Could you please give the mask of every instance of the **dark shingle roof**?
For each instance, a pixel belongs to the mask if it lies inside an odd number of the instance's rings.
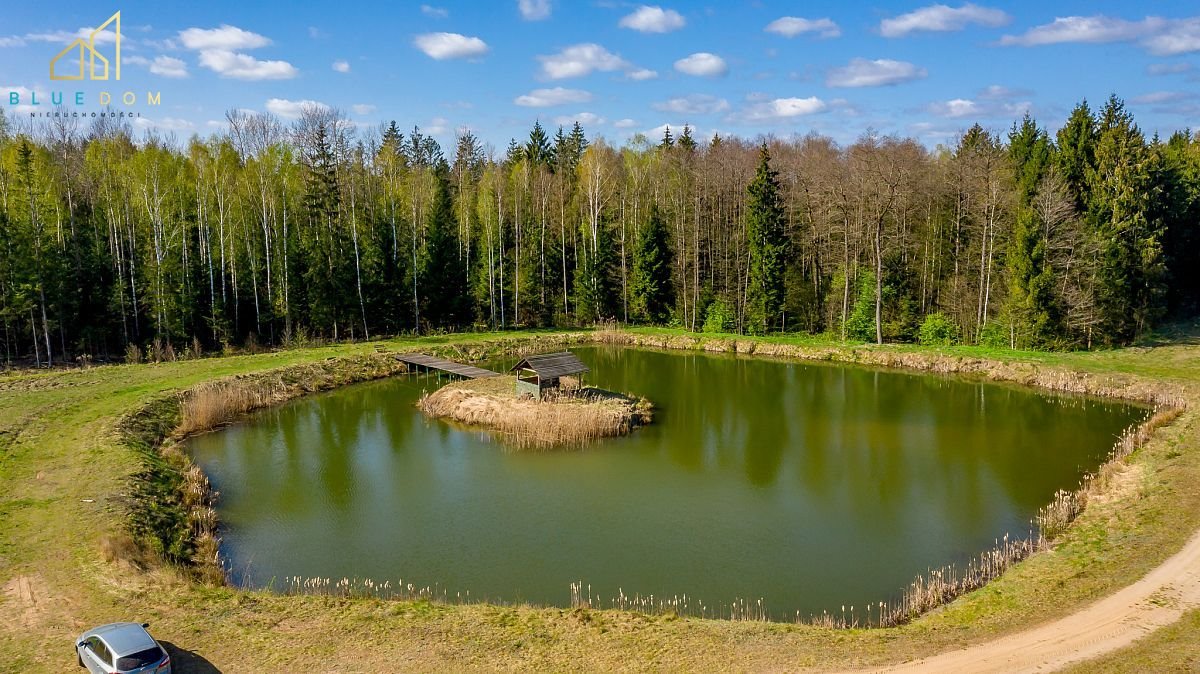
[[[589,368],[572,353],[568,352],[544,354],[526,357],[515,365],[511,370],[528,369],[535,371],[539,377],[544,379],[576,374],[589,371]]]

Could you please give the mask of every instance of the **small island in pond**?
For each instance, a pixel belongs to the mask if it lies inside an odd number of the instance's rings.
[[[417,405],[426,415],[481,427],[502,434],[519,447],[546,448],[581,445],[598,439],[628,434],[637,427],[651,422],[654,408],[648,400],[584,385],[581,378],[588,368],[573,354],[566,352],[531,356],[520,361],[512,370],[515,376],[489,376],[454,382],[421,397]]]

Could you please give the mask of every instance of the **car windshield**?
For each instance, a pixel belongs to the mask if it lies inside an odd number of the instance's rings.
[[[117,659],[116,667],[120,671],[125,671],[134,670],[144,666],[158,662],[163,656],[163,652],[158,648],[151,648],[128,655],[123,656]]]

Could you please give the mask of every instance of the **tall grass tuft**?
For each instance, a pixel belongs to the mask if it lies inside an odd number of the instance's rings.
[[[237,381],[218,381],[198,386],[189,391],[181,403],[180,412],[181,418],[175,434],[184,435],[208,431],[228,423],[247,412],[270,405],[284,398],[283,392],[272,381],[245,382]]]

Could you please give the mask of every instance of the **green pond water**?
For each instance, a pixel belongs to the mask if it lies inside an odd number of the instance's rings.
[[[647,396],[658,406],[655,423],[630,435],[567,451],[518,452],[482,432],[426,419],[413,406],[422,391],[437,388],[436,378],[410,376],[347,387],[259,413],[244,423],[190,440],[190,448],[220,494],[223,548],[236,583],[281,588],[285,577],[357,577],[434,586],[449,597],[567,606],[572,582],[581,581],[607,602],[615,595],[688,596],[691,609],[762,599],[769,616],[785,618],[892,599],[915,575],[949,563],[964,563],[1007,534],[1027,537],[1036,510],[1101,463],[1121,430],[1145,417],[1144,409],[1121,403],[930,375],[730,356],[606,347],[573,349],[591,368],[588,383]]]

